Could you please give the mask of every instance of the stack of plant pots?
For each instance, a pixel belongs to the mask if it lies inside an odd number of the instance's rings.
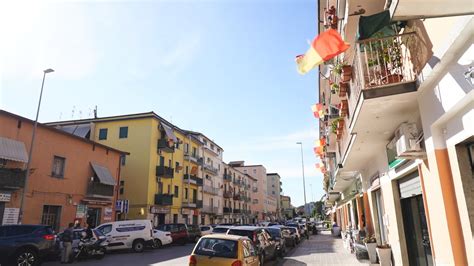
[[[345,82],[340,82],[339,85],[339,91],[338,93],[340,98],[343,98],[347,96],[347,93],[349,89],[349,83]]]
[[[339,106],[339,115],[340,117],[344,117],[348,115],[348,101],[346,100],[341,100],[341,102]]]
[[[344,65],[342,66],[341,77],[341,81],[344,82],[349,82],[351,80],[352,76],[352,66],[348,65]]]

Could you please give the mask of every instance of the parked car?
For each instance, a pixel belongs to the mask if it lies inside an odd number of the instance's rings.
[[[200,226],[201,234],[202,236],[211,234],[213,229],[211,225],[202,225],[204,226]]]
[[[153,229],[154,247],[155,248],[159,248],[163,246],[164,245],[168,245],[172,243],[172,239],[171,234],[170,232],[160,231],[162,230]]]
[[[270,233],[270,234],[276,243],[276,246],[277,252],[280,257],[284,257],[286,254],[286,240],[281,229],[279,227],[275,227],[271,226],[265,229]]]
[[[191,242],[197,243],[199,239],[202,235],[199,225],[197,225],[191,224],[193,225],[186,225],[188,233],[188,241]]]
[[[98,230],[105,234],[109,243],[108,242],[107,250],[131,249],[136,252],[142,252],[146,246],[153,246],[154,242],[153,229],[152,224],[150,220],[128,220],[126,221],[118,221],[106,223],[102,224],[96,228]]]
[[[218,266],[238,265],[245,266],[256,266],[261,265],[259,255],[257,249],[252,242],[252,241],[245,236],[216,234],[208,235],[202,237],[195,246],[189,259],[189,266],[207,266],[209,265]]]
[[[42,259],[58,255],[58,251],[56,243],[56,237],[54,231],[51,226],[43,225],[5,225],[0,227],[0,265],[38,265]]]
[[[226,234],[229,229],[230,228],[234,226],[219,226],[221,225],[218,226],[214,228],[213,227],[212,234]]]
[[[167,232],[171,233],[171,235],[173,243],[184,245],[188,242],[189,237],[188,235],[188,231],[186,225],[181,223],[177,223],[175,224],[165,224],[159,225],[156,229]]]
[[[277,255],[277,245],[275,241],[266,229],[261,227],[251,226],[237,226],[229,229],[227,233],[228,235],[232,235],[247,236],[253,243],[257,248],[260,258],[261,266],[268,259],[275,259]]]
[[[287,226],[292,227],[294,227],[298,229],[299,236],[299,240],[301,240],[301,237],[305,236],[305,231],[304,227],[300,224],[296,223],[288,223]]]

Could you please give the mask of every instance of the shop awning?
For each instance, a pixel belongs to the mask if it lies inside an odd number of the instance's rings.
[[[95,173],[99,179],[100,181],[100,183],[107,185],[112,185],[112,186],[116,185],[116,181],[115,180],[108,169],[105,167],[91,162],[91,165]]]
[[[28,156],[26,150],[25,145],[23,142],[11,139],[0,137],[0,159],[4,159],[14,161],[25,163],[29,162],[28,161]]]
[[[162,123],[161,125],[163,128],[168,138],[169,139],[173,140],[176,144],[177,143],[177,139],[173,132],[172,128]]]

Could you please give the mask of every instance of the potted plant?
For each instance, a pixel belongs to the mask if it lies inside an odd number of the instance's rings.
[[[346,96],[347,93],[349,88],[349,83],[345,82],[340,82],[338,88],[339,86],[339,91],[338,93],[341,98]]]
[[[337,134],[337,130],[339,129],[338,126],[339,119],[340,121],[341,119],[340,117],[335,119],[331,122],[331,131],[333,134]]]
[[[336,74],[340,75],[341,79],[343,82],[347,82],[351,80],[352,76],[352,66],[345,64],[342,62],[335,65],[333,70]]]
[[[376,249],[377,243],[376,245],[376,240],[374,235],[370,235],[363,239],[363,241],[367,249],[370,262],[372,263],[376,263],[377,259]]]
[[[387,266],[391,265],[391,249],[389,245],[387,244],[383,244],[385,245],[378,245],[376,248],[376,252],[378,256],[379,260],[381,266]]]
[[[339,89],[340,89],[339,85],[335,83],[333,83],[329,86],[331,86],[331,93],[333,94],[337,94],[339,93]]]
[[[337,122],[337,129],[342,130],[344,127],[344,120],[343,118],[339,118]]]

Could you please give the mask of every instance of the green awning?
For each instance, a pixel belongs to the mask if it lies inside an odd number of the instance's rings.
[[[370,38],[371,36],[390,24],[390,14],[389,10],[388,10],[383,11],[383,12],[368,16],[360,16],[359,20],[358,39],[358,40],[362,40]]]

